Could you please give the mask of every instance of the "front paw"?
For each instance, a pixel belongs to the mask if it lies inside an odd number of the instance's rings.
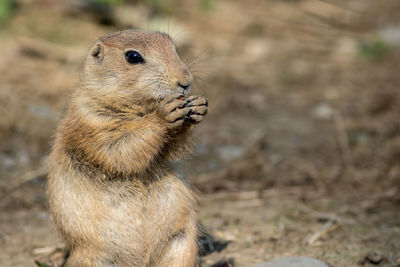
[[[167,128],[171,130],[177,129],[182,126],[182,125],[185,120],[189,115],[192,107],[186,107],[185,105],[187,102],[182,94],[174,94],[169,96],[164,99],[161,102],[158,109],[158,112],[163,119],[167,122]]]
[[[201,96],[191,96],[185,100],[185,107],[187,107],[191,108],[190,112],[186,117],[186,121],[196,124],[202,121],[205,115],[207,114],[208,110],[208,101],[205,97]]]

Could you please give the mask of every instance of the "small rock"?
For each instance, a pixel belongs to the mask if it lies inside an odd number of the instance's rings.
[[[321,103],[313,109],[313,113],[312,111],[314,117],[320,119],[329,119],[332,117],[333,111],[332,107],[329,104],[325,103]]]
[[[379,254],[374,252],[375,253],[369,253],[367,254],[362,262],[363,265],[370,263],[369,264],[379,265],[384,259],[384,257],[383,256]]]
[[[337,61],[344,63],[348,62],[355,58],[358,52],[358,44],[355,39],[347,37],[345,38],[341,38],[336,41],[336,45],[335,46],[333,56],[334,54],[334,60]]]
[[[384,41],[393,46],[400,46],[400,25],[388,25],[384,27],[379,31],[379,32]]]
[[[255,61],[268,55],[273,51],[272,46],[269,42],[263,39],[259,39],[261,40],[254,40],[247,43],[244,47],[244,51],[247,56],[246,58],[251,60],[248,61]]]
[[[240,146],[228,145],[224,145],[226,146],[221,146],[217,147],[218,154],[225,160],[228,161],[238,158],[243,155],[243,150]]]
[[[325,263],[318,260],[309,258],[301,257],[283,257],[266,262],[253,265],[255,266],[253,267],[327,267],[329,266]]]
[[[39,105],[31,104],[33,105],[29,105],[29,112],[36,117],[44,118],[46,119],[50,119],[55,117],[55,113],[50,107],[42,106],[44,105]]]
[[[10,155],[9,155],[4,154],[0,155],[0,160],[1,166],[5,169],[10,170],[14,168],[17,162],[16,163],[15,157],[10,156]]]

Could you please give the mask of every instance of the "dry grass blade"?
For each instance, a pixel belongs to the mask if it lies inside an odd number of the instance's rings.
[[[333,231],[337,229],[339,225],[340,224],[330,221],[326,223],[319,229],[319,230],[310,236],[309,236],[305,239],[305,243],[309,245],[315,245],[317,241],[328,233]]]
[[[341,157],[342,167],[340,174],[336,177],[337,181],[341,180],[342,176],[346,173],[351,172],[352,167],[353,163],[352,162],[352,158],[349,146],[349,142],[345,125],[344,120],[340,112],[336,111],[335,111],[333,115],[336,136]]]
[[[35,249],[31,252],[35,255],[50,254],[52,254],[57,251],[62,250],[65,248],[61,245],[57,245],[59,246],[50,246],[38,248]]]

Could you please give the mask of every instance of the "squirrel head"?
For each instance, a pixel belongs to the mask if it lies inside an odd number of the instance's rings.
[[[82,82],[85,88],[111,100],[124,99],[128,101],[131,99],[161,99],[166,96],[173,93],[180,93],[186,95],[190,88],[193,77],[187,66],[183,63],[178,55],[172,38],[168,34],[157,32],[150,32],[138,30],[124,30],[101,37],[94,45],[91,49],[87,57]]]

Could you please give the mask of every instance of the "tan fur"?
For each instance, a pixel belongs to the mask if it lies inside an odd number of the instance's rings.
[[[48,189],[50,207],[56,226],[66,240],[70,253],[66,266],[195,266],[197,257],[196,201],[193,192],[173,168],[172,161],[186,154],[193,124],[200,122],[207,111],[207,101],[202,96],[181,96],[186,93],[180,85],[191,84],[192,76],[177,54],[171,38],[163,33],[126,30],[103,37],[93,46],[87,58],[81,82],[72,99],[68,113],[59,127],[51,156],[51,172],[49,176]],[[136,50],[146,59],[144,64],[129,64],[125,59],[126,50]]]

